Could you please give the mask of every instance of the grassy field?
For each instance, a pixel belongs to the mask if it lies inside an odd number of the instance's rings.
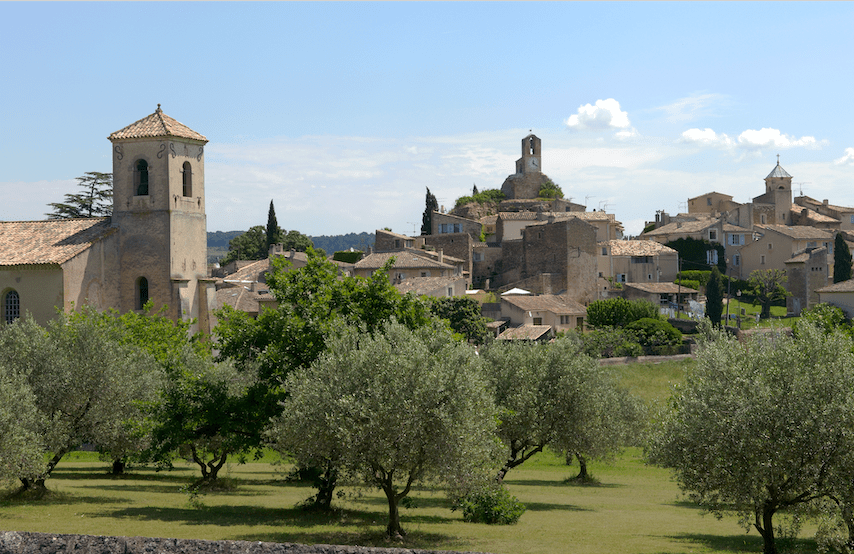
[[[116,535],[385,546],[393,546],[384,537],[386,501],[378,491],[343,486],[344,497],[335,500],[336,512],[326,515],[306,512],[294,506],[312,494],[311,487],[283,480],[284,465],[277,465],[271,456],[254,463],[229,465],[220,475],[231,488],[194,497],[181,490],[198,478],[198,468],[180,462],[173,470],[159,472],[145,467],[132,468],[126,476],[108,476],[108,465],[90,453],[74,453],[59,464],[48,484],[51,494],[43,500],[0,500],[0,529],[8,530]],[[641,449],[631,447],[610,464],[592,463],[589,468],[599,485],[577,485],[564,482],[578,471],[550,453],[541,454],[507,474],[506,485],[529,508],[516,526],[489,526],[463,523],[441,491],[421,487],[412,493],[413,504],[401,512],[407,547],[506,553],[604,553],[649,554],[761,552],[762,544],[756,531],[745,534],[733,516],[718,520],[684,500],[667,470],[644,465]],[[615,368],[623,383],[651,403],[666,399],[672,383],[681,381],[685,363],[635,364]],[[793,544],[799,552],[815,551],[815,545],[807,539]]]

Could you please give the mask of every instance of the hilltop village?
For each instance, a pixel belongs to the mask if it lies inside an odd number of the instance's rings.
[[[499,301],[483,302],[483,314],[489,317],[496,337],[535,340],[551,337],[562,331],[585,328],[586,308],[592,301],[614,297],[649,300],[664,309],[679,310],[703,304],[703,293],[675,282],[681,270],[719,267],[728,278],[746,280],[754,270],[778,269],[786,272],[787,312],[794,315],[822,301],[839,305],[850,317],[854,308],[854,286],[849,282],[833,284],[833,248],[837,234],[847,241],[854,239],[854,209],[792,194],[792,176],[776,161],[752,200],[743,204],[716,190],[688,200],[688,212],[672,215],[660,210],[639,237],[629,239],[615,215],[563,199],[543,169],[541,138],[531,134],[521,139],[521,158],[488,202],[474,197],[449,209],[427,209],[421,236],[408,236],[377,229],[374,246],[359,259],[336,262],[342,275],[369,276],[394,258],[390,278],[399,291],[436,297],[469,296],[482,299],[491,291]],[[226,304],[254,316],[274,301],[266,285],[272,257],[285,256],[297,268],[306,264],[306,255],[274,245],[264,261],[238,261],[212,271],[207,269],[204,158],[205,137],[162,112],[159,106],[154,113],[112,133],[113,217],[0,223],[0,298],[5,321],[11,321],[28,311],[41,323],[52,318],[56,306],[67,312],[86,303],[101,309],[138,310],[149,300],[170,307],[170,318],[193,320],[194,329],[209,330],[216,325],[215,311]],[[706,248],[705,268],[683,258],[672,246],[678,240],[692,240]]]

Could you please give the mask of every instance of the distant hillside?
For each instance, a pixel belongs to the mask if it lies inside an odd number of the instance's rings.
[[[373,233],[362,232],[358,234],[354,233],[343,235],[310,237],[315,248],[323,249],[329,256],[337,251],[348,250],[352,247],[357,250],[365,251],[368,246],[373,247],[376,238]],[[207,232],[207,241],[209,262],[217,260],[226,254],[228,250],[229,241],[246,231]]]
[[[349,250],[351,247],[357,250],[365,251],[369,247],[373,247],[375,242],[375,237],[374,233],[363,232],[358,234],[354,233],[349,233],[345,235],[323,236],[310,236],[315,248],[323,249],[330,256],[337,251]]]

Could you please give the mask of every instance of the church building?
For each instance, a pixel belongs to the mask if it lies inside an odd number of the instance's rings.
[[[171,319],[198,320],[193,330],[210,331],[210,312],[215,302],[214,281],[207,276],[206,222],[204,188],[204,153],[205,137],[165,114],[159,106],[154,113],[111,134],[113,168],[113,213],[111,218],[58,219],[39,221],[0,222],[0,314],[5,322],[11,322],[28,312],[41,324],[54,317],[57,307],[67,312],[86,303],[100,309],[114,308],[122,312],[140,310],[150,299],[156,312],[165,305]]]

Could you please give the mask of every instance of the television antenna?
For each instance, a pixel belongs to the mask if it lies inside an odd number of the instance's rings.
[[[414,237],[417,233],[417,226],[418,224],[414,222],[407,222],[407,224],[409,224],[413,225],[413,235]]]
[[[796,183],[793,183],[799,186],[799,196],[803,196],[803,193],[802,186],[806,184],[811,184],[811,182],[800,182]]]
[[[590,198],[594,198],[596,196],[592,195],[589,195],[585,196],[585,207],[587,207]]]

